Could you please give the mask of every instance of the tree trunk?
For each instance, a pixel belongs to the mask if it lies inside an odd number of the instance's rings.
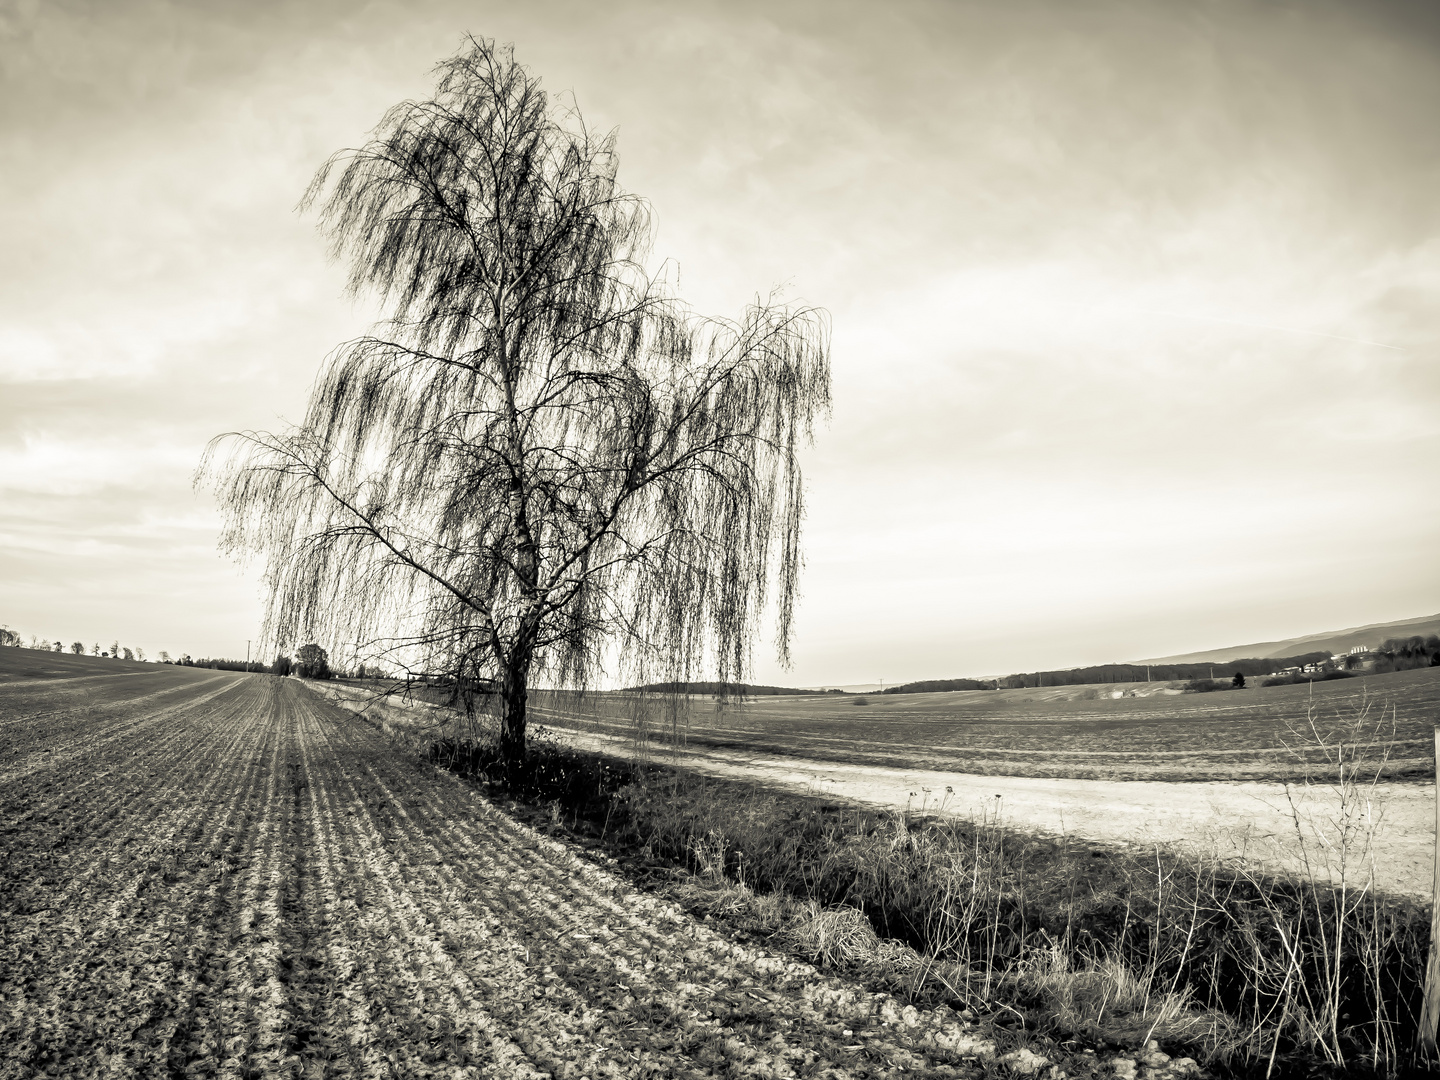
[[[516,774],[524,764],[526,752],[527,699],[528,695],[528,659],[516,659],[503,668],[500,688],[501,700],[501,752],[507,771],[512,775]]]

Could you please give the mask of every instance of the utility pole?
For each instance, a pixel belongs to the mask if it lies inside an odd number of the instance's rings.
[[[247,639],[247,651],[245,671],[249,672],[251,646],[251,639]]]

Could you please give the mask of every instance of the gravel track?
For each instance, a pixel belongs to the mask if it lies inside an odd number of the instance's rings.
[[[161,668],[153,675],[0,684],[0,1076],[439,1077],[972,1076],[989,1044],[945,1010],[925,1014],[765,950],[734,944],[573,850],[509,819],[464,781],[394,753],[379,731],[315,696],[296,680]]]

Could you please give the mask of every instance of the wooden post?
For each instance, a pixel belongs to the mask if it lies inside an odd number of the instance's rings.
[[[1434,727],[1434,741],[1437,765],[1436,778],[1436,828],[1434,877],[1432,897],[1432,922],[1422,1010],[1417,1033],[1417,1049],[1428,1062],[1440,1061],[1440,1052],[1437,1048],[1437,1027],[1440,1023],[1440,723]]]

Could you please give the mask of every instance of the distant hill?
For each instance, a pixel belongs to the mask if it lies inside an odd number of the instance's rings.
[[[149,663],[13,646],[0,648],[0,681],[28,678],[38,679],[76,677],[88,675],[110,675],[129,672],[153,671],[157,665]]]
[[[1135,664],[1221,663],[1244,658],[1279,658],[1304,653],[1321,651],[1344,653],[1359,645],[1376,646],[1386,639],[1440,633],[1440,614],[1387,623],[1379,623],[1281,640],[1240,645],[1206,651],[1135,661]]]

